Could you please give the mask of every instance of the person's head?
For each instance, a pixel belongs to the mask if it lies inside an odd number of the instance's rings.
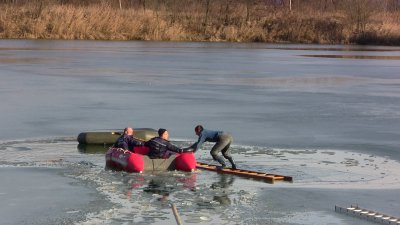
[[[126,127],[124,130],[124,135],[133,135],[134,133],[134,132],[133,128],[129,127]]]
[[[203,130],[204,129],[202,125],[197,125],[194,130],[195,130],[196,135],[198,135],[199,136]]]
[[[159,137],[160,137],[165,140],[169,140],[169,134],[167,130],[162,128],[161,127],[158,131],[158,133]]]

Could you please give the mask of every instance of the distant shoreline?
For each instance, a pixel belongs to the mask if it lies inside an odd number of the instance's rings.
[[[400,46],[400,6],[388,7],[384,10],[371,5],[366,8],[365,1],[354,0],[350,6],[345,3],[333,3],[336,1],[325,1],[323,6],[319,3],[312,4],[298,3],[290,11],[286,4],[264,3],[267,1],[214,1],[206,0],[202,1],[188,0],[182,3],[171,0],[158,1],[154,0],[143,0],[136,4],[126,0],[97,3],[88,1],[83,5],[72,0],[57,1],[52,0],[30,2],[21,0],[16,3],[0,3],[0,39],[52,39],[75,40],[138,40],[161,41],[190,41],[288,43],[389,45]]]

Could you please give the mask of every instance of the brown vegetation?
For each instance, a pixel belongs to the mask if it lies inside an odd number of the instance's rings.
[[[122,40],[163,40],[186,41],[274,42],[307,43],[345,43],[400,45],[400,0],[263,0],[113,0],[0,0],[0,38],[61,39]]]

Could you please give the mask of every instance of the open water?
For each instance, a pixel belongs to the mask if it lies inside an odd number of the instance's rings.
[[[170,205],[176,205],[185,224],[368,224],[368,222],[334,212],[334,205],[348,206],[356,204],[369,209],[400,217],[400,48],[393,47],[207,43],[137,42],[0,40],[0,195],[0,224],[176,224]],[[157,174],[129,174],[104,170],[104,155],[102,151],[90,152],[77,148],[76,136],[83,131],[136,127],[167,128],[174,143],[186,147],[195,141],[193,127],[201,123],[207,128],[229,131],[234,137],[232,152],[240,168],[289,175],[295,179],[293,183],[280,182],[271,184],[203,171],[192,174],[173,172]],[[213,163],[208,152],[211,145],[205,145],[203,151],[195,153],[199,161]]]

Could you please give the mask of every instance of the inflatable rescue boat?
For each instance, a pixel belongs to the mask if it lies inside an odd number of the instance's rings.
[[[147,156],[149,148],[145,146],[135,146],[134,149],[135,153],[130,151],[119,148],[115,148],[111,147],[107,152],[105,156],[106,162],[106,168],[114,170],[122,170],[128,172],[136,172],[141,173],[147,171],[162,171],[177,170],[191,172],[196,169],[196,159],[194,153],[190,152],[187,153],[175,154],[168,158],[164,159],[152,159]]]

